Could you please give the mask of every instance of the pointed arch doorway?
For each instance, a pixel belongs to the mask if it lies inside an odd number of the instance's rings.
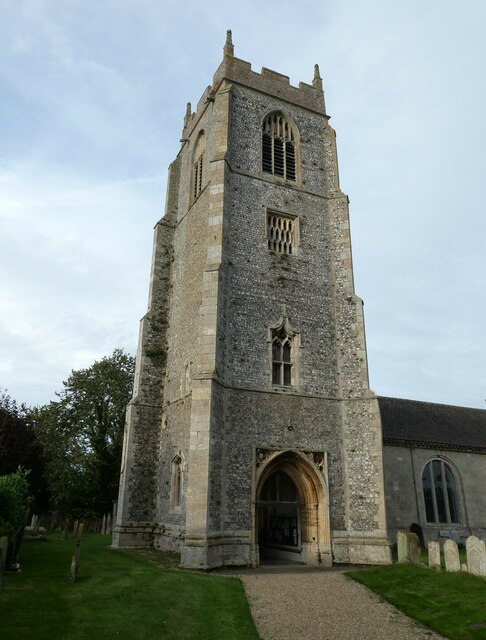
[[[279,561],[284,562],[295,562],[314,565],[330,566],[332,562],[330,542],[329,515],[327,492],[327,479],[325,475],[325,454],[304,453],[292,450],[279,452],[267,452],[263,454],[266,458],[257,469],[254,531],[256,551],[256,564]],[[319,467],[314,463],[317,459]]]

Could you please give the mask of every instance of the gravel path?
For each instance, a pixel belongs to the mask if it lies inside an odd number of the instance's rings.
[[[416,623],[366,588],[343,575],[344,570],[316,571],[282,569],[271,571],[242,572],[238,574],[244,584],[254,620],[262,640],[440,640],[442,637]]]

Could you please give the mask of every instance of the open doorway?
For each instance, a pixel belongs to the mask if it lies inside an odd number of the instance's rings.
[[[297,488],[290,476],[282,470],[277,470],[267,478],[262,488],[258,508],[258,517],[259,529],[258,536],[261,562],[273,559],[284,559],[288,561],[300,562],[301,544],[300,505]]]
[[[259,470],[257,475],[255,523],[255,540],[257,544],[258,562],[292,562],[328,566],[332,564],[330,541],[328,501],[324,466],[320,471],[313,462],[313,455],[292,451],[276,452],[268,457],[266,462]],[[323,459],[325,454],[319,454]]]

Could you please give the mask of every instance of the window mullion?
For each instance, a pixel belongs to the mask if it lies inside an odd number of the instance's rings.
[[[449,495],[447,489],[447,485],[446,478],[444,461],[442,459],[441,463],[441,467],[442,489],[444,498],[446,513],[447,522],[450,523],[452,522],[450,511],[449,499]]]
[[[439,515],[437,503],[436,493],[436,489],[433,470],[433,465],[431,462],[429,465],[429,475],[430,479],[432,496],[434,512],[434,522],[439,523]]]

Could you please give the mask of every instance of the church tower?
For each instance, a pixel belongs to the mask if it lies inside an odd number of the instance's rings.
[[[170,167],[165,215],[156,225],[148,311],[141,323],[134,394],[128,409],[114,546],[147,546],[181,550],[183,567],[204,569],[226,565],[257,565],[272,556],[327,567],[333,562],[386,563],[390,560],[385,528],[381,425],[377,399],[369,389],[362,302],[354,293],[347,196],[340,190],[334,130],[329,126],[320,74],[316,64],[312,83],[291,87],[288,77],[265,68],[258,75],[248,62],[236,58],[228,31],[223,60],[194,111],[187,105],[180,150]]]

